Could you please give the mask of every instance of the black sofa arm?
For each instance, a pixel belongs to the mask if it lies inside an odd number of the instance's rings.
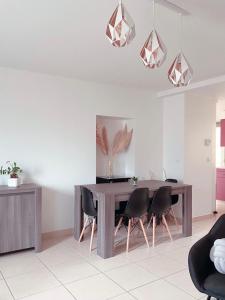
[[[191,250],[190,250],[188,259],[189,271],[193,282],[196,287],[199,291],[204,293],[204,292],[203,284],[207,276],[212,273],[215,269],[214,265],[211,261],[209,256],[211,248],[212,248],[214,241],[209,234],[208,234],[192,246]]]

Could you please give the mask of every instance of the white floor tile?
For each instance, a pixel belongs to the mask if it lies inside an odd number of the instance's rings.
[[[36,294],[22,299],[25,300],[74,300],[74,297],[63,287],[59,287],[45,292]]]
[[[135,299],[142,300],[156,299],[159,300],[193,300],[194,298],[177,288],[171,285],[163,280],[159,280],[159,281],[154,282],[129,292],[137,298]]]
[[[112,298],[125,292],[119,286],[109,279],[103,275],[101,275],[103,274],[91,277],[84,280],[78,281],[71,284],[66,285],[66,286],[74,296],[77,300],[104,300]]]
[[[165,252],[165,256],[166,256],[176,261],[181,264],[186,268],[188,267],[188,256],[190,249],[190,247],[181,247],[183,248],[179,248],[173,251],[169,251]]]
[[[165,257],[161,255],[159,255],[146,260],[144,260],[140,262],[138,262],[138,266],[139,265],[147,270],[159,278],[161,278],[169,275],[182,270],[184,269],[184,266],[168,257]]]
[[[198,291],[193,284],[189,274],[189,271],[187,270],[183,270],[185,271],[180,272],[166,278],[164,279],[173,285],[177,286],[178,287],[186,292],[192,296],[197,299],[200,299],[203,295],[202,293],[198,292]]]
[[[0,270],[5,278],[9,278],[10,277],[24,274],[29,272],[36,271],[43,268],[43,265],[35,255],[33,252],[21,252],[23,253],[12,254],[6,255],[2,257],[0,257]]]
[[[89,264],[85,262],[83,262],[79,264],[74,264],[70,262],[65,262],[67,263],[58,264],[54,266],[49,267],[49,268],[54,274],[60,282],[64,283],[68,283],[79,280],[98,274],[99,272],[98,270]]]
[[[13,298],[4,280],[0,280],[0,300],[13,300]]]
[[[61,247],[59,248],[50,249],[42,252],[38,254],[39,259],[48,267],[63,263],[69,262],[74,263],[80,263],[85,261],[79,254],[74,248],[74,250],[70,248]]]
[[[157,277],[136,264],[130,264],[130,265],[122,267],[106,272],[107,277],[108,276],[114,281],[127,291],[156,280],[157,280]]]
[[[103,272],[111,270],[125,265],[130,264],[130,260],[126,256],[125,254],[118,254],[120,255],[115,255],[114,257],[107,259],[102,259],[102,258],[95,255],[96,256],[89,257],[89,262],[93,265],[98,269]]]
[[[42,292],[49,289],[59,286],[60,284],[55,278],[48,270],[43,269],[36,272],[32,272],[17,276],[9,278],[6,280],[15,298],[18,299],[24,297],[29,296],[36,293]]]
[[[135,298],[129,294],[128,293],[124,293],[126,294],[123,294],[117,297],[113,298],[109,299],[111,300],[135,300]]]
[[[130,251],[126,254],[127,259],[132,262],[137,262],[148,258],[155,257],[153,256],[157,255],[156,249],[155,249],[151,247],[149,248],[145,246],[147,245],[143,245],[143,246],[137,248]]]

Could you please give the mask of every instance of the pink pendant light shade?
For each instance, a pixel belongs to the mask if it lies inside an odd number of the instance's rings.
[[[165,60],[166,59],[167,51],[165,46],[160,37],[155,29],[150,33],[150,34],[141,51],[140,55],[143,62],[145,66],[151,69],[157,68],[161,66]]]
[[[123,47],[127,45],[134,39],[135,35],[135,26],[134,22],[127,11],[123,4],[121,0],[119,0],[119,4],[113,14],[108,23],[106,31],[106,34],[111,44],[116,47]]]
[[[168,72],[168,78],[171,83],[176,87],[182,87],[187,86],[190,82],[193,76],[193,71],[190,65],[185,57],[182,52],[178,54],[170,68]]]

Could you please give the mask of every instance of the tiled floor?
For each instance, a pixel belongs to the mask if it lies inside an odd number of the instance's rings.
[[[193,237],[183,238],[175,226],[171,226],[174,241],[170,242],[165,232],[160,226],[157,230],[157,243],[155,248],[147,248],[140,232],[134,233],[131,239],[131,246],[129,254],[125,254],[125,230],[120,230],[116,243],[116,256],[105,261],[96,255],[96,249],[89,255],[89,233],[83,242],[79,245],[71,236],[60,241],[48,241],[43,252],[36,254],[32,251],[23,252],[0,257],[0,300],[22,299],[27,300],[100,300],[112,299],[117,300],[147,300],[152,299],[165,300],[181,300],[205,299],[206,297],[198,292],[193,285],[190,279],[187,267],[187,256],[191,245],[207,232],[216,220],[217,216],[194,222],[193,227]],[[225,212],[225,205],[220,205],[219,213]],[[151,242],[151,229],[148,234]]]

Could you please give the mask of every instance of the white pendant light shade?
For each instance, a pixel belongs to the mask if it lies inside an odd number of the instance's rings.
[[[181,50],[174,60],[168,72],[168,78],[171,83],[176,87],[183,87],[188,86],[193,76],[193,70],[185,56],[184,57],[183,51]],[[183,15],[179,13],[180,19],[180,31],[179,35],[180,43],[180,48],[182,49],[183,31],[182,33],[183,22],[182,24],[183,19]]]
[[[179,53],[173,62],[168,72],[168,78],[171,83],[176,87],[183,87],[189,85],[190,82],[193,76],[193,71],[190,65],[182,52],[180,53]]]
[[[106,34],[111,44],[116,47],[123,47],[127,45],[134,39],[135,35],[135,24],[133,20],[127,11],[121,0],[120,0],[118,5],[110,19],[107,25]]]
[[[166,59],[167,51],[165,46],[156,30],[154,29],[150,34],[143,47],[140,54],[142,60],[145,66],[151,69],[154,69],[160,67]]]

